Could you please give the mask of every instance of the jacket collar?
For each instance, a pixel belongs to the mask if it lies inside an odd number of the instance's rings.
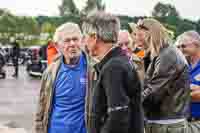
[[[59,53],[59,54],[56,55],[53,60],[53,63],[59,63],[57,62],[62,63],[63,57],[63,55]],[[82,52],[83,56],[87,59],[88,59],[88,55],[83,51]]]
[[[49,71],[52,71],[53,78],[52,76],[54,82],[54,80],[55,80],[59,69],[62,63],[63,55],[59,53],[60,54],[57,54],[54,58],[52,64],[47,68],[51,70]],[[83,50],[82,52],[84,57],[86,58],[87,62],[85,62],[88,67],[89,64],[88,60],[88,56]]]
[[[98,71],[99,72],[102,68],[111,58],[121,55],[125,55],[125,53],[123,53],[120,47],[115,47],[117,48],[113,48],[101,61],[94,66],[97,72]]]

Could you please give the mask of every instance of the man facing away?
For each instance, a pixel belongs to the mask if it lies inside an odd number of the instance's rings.
[[[141,100],[141,88],[139,79],[134,67],[125,52],[119,47],[117,43],[120,26],[119,20],[113,15],[102,12],[98,12],[88,16],[86,20],[83,28],[84,28],[86,44],[90,54],[98,63],[94,66],[97,74],[97,79],[95,87],[93,89],[93,94],[90,113],[87,126],[88,130],[88,133],[143,133],[143,122]]]

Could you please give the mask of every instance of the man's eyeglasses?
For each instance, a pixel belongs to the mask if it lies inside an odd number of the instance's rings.
[[[73,37],[71,38],[67,38],[63,41],[61,42],[64,43],[70,43],[71,41],[76,42],[80,41],[79,40],[79,38],[77,37]]]
[[[118,43],[120,47],[126,45],[124,46],[128,46],[130,42],[124,42],[122,43]]]

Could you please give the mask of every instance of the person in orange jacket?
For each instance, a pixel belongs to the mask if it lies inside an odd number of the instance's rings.
[[[136,24],[132,22],[133,23],[129,23],[128,25],[128,27],[129,25],[128,30],[132,39],[132,43],[134,44],[132,44],[134,48],[133,53],[140,58],[143,59],[145,55],[144,50],[140,43],[136,42],[136,32],[137,28],[136,27],[137,25]]]
[[[57,50],[54,42],[53,41],[49,41],[48,43],[47,52],[47,57],[48,65],[50,65],[55,57],[55,55],[59,54],[58,53],[58,50]]]

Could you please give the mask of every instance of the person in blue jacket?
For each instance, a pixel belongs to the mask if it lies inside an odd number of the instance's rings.
[[[38,110],[37,110],[35,123],[36,133],[86,133],[85,120],[85,99],[87,84],[87,62],[86,55],[81,50],[81,37],[82,37],[80,29],[77,24],[68,22],[62,25],[56,30],[54,40],[61,54],[61,55],[56,58],[48,67],[44,73],[42,78],[42,82],[39,99]]]

